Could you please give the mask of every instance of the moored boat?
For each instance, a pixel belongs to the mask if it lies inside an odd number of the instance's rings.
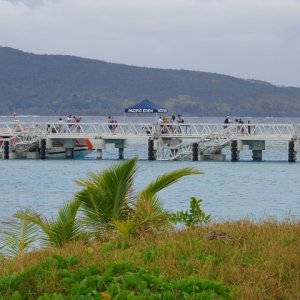
[[[91,153],[94,149],[92,144],[89,139],[77,139],[76,141],[76,145],[74,148],[74,157],[77,158],[82,158],[86,156]],[[47,158],[52,159],[66,158],[66,150],[63,146],[63,144],[52,144],[52,148],[51,146],[47,151]]]

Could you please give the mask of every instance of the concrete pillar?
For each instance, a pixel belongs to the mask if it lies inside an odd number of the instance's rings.
[[[252,150],[253,156],[252,154],[253,161],[262,161],[262,150]]]
[[[40,152],[39,150],[40,154],[40,159],[45,159],[46,157],[46,139],[41,139],[40,144]]]
[[[155,149],[153,151],[153,155],[155,161],[157,158],[157,150]]]
[[[74,148],[66,148],[66,158],[69,159],[73,159],[74,157]]]
[[[295,142],[294,140],[290,140],[288,146],[288,162],[296,162],[297,158],[296,156],[297,152],[295,149]]]
[[[3,147],[4,153],[3,158],[5,159],[9,159],[9,141],[4,141],[4,149]]]
[[[198,143],[193,143],[192,146],[192,160],[194,161],[198,161]]]
[[[97,156],[96,155],[97,159],[98,160],[102,160],[102,149],[98,149],[96,150]]]
[[[148,160],[153,160],[155,159],[154,154],[154,143],[153,139],[149,139],[148,142]]]
[[[235,140],[231,141],[231,161],[238,161],[239,159],[239,152],[237,148],[238,143],[236,142],[238,141]]]
[[[124,148],[119,148],[119,159],[124,159]]]

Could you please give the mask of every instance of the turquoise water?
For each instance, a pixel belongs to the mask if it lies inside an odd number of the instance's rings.
[[[147,142],[129,142],[129,146],[125,150],[125,160],[138,155],[139,159],[138,165],[139,167],[135,187],[138,191],[159,175],[178,168],[187,167],[194,167],[203,171],[204,175],[190,176],[163,191],[159,194],[165,208],[171,211],[188,209],[191,196],[204,200],[203,205],[205,212],[211,214],[215,220],[235,220],[247,217],[257,221],[270,217],[274,217],[281,220],[290,216],[300,221],[300,153],[298,153],[298,163],[287,163],[287,143],[266,144],[266,149],[263,153],[263,162],[253,162],[251,158],[252,152],[246,149],[241,154],[241,162],[230,162],[230,153],[228,148],[224,150],[228,160],[223,162],[209,161],[194,162],[190,161],[147,161]],[[31,208],[48,217],[56,215],[58,207],[63,203],[71,199],[80,188],[74,183],[74,179],[85,178],[88,171],[101,171],[111,164],[117,162],[118,150],[112,147],[103,151],[103,161],[96,160],[96,152],[91,153],[86,159],[66,160],[0,160],[0,221],[10,217],[18,210],[26,208]],[[279,120],[278,123],[300,123],[299,120]],[[270,122],[270,119],[263,119],[264,123]],[[208,123],[212,120],[201,120]]]
[[[159,175],[172,170],[183,167],[194,167],[203,171],[205,175],[194,175],[186,178],[161,192],[160,197],[165,207],[172,211],[188,209],[190,196],[205,200],[203,206],[205,211],[213,215],[215,220],[226,219],[236,220],[245,217],[249,217],[257,221],[267,217],[275,217],[279,220],[291,215],[300,220],[300,163],[276,162],[272,161],[258,162],[247,161],[239,162],[218,162],[210,161],[202,162],[182,161],[166,162],[139,160],[138,165],[138,172],[134,188],[138,190],[144,187]],[[10,217],[17,210],[25,208],[32,208],[46,216],[54,216],[59,206],[66,201],[71,199],[80,188],[74,183],[74,179],[85,178],[88,171],[101,171],[117,160],[107,160],[99,161],[91,158],[80,160],[0,160],[1,171],[0,184],[0,220]]]

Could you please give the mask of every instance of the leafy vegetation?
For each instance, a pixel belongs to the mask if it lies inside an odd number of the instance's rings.
[[[8,291],[6,283],[6,292],[12,293],[17,290],[21,293],[32,293],[30,300],[42,295],[52,297],[55,293],[65,296],[70,292],[73,285],[79,285],[83,278],[91,276],[90,281],[95,280],[93,276],[103,276],[109,268],[120,262],[129,265],[119,275],[121,280],[127,271],[135,274],[141,270],[145,270],[156,276],[163,276],[166,282],[173,281],[179,282],[186,279],[195,278],[200,281],[207,279],[230,288],[232,299],[299,299],[300,291],[299,281],[300,261],[300,222],[267,220],[255,225],[246,219],[237,222],[211,223],[207,225],[179,230],[163,232],[158,234],[149,233],[145,235],[133,238],[126,242],[114,237],[104,242],[96,240],[87,243],[79,241],[70,243],[60,248],[47,248],[40,251],[35,251],[13,259],[0,260],[0,282],[10,280],[11,284],[20,282],[17,287]],[[6,299],[11,299],[3,295],[3,289],[0,293]],[[82,276],[77,281],[74,276]],[[111,278],[118,276],[114,273]],[[224,232],[228,235],[220,235]]]
[[[58,215],[56,219],[48,220],[46,218],[42,218],[39,214],[33,211],[29,213],[21,211],[15,214],[15,217],[21,220],[29,222],[39,227],[42,234],[40,238],[43,245],[48,246],[55,246],[60,247],[67,243],[71,241],[77,240],[81,235],[82,229],[80,222],[76,217],[80,204],[78,200],[74,200],[62,206],[59,210]]]
[[[200,226],[204,224],[208,224],[211,220],[211,215],[206,215],[204,211],[201,208],[201,204],[204,200],[198,200],[194,197],[191,197],[190,204],[190,209],[185,211],[177,211],[176,213],[172,214],[171,219],[175,224],[179,223],[183,223],[185,226],[190,227]]]
[[[70,56],[54,55],[36,55],[5,47],[0,47],[0,114],[10,114],[15,110],[18,114],[65,115],[69,113],[84,115],[123,115],[125,107],[147,98],[169,109],[170,114],[180,113],[185,115],[208,116],[225,116],[229,114],[239,116],[293,116],[298,117],[300,113],[300,88],[274,86],[266,82],[255,80],[246,80],[218,74],[180,70],[167,70],[129,66]]]
[[[12,276],[5,276],[0,279],[0,292],[2,296],[0,299],[32,299],[47,300],[80,299],[232,299],[231,290],[225,285],[219,282],[213,280],[201,279],[194,277],[190,277],[178,280],[171,280],[160,274],[159,270],[153,269],[139,268],[135,266],[133,262],[125,262],[119,261],[109,264],[102,273],[96,265],[90,265],[86,267],[78,267],[79,260],[74,255],[66,259],[58,255],[54,255],[46,258],[46,260],[34,267],[21,272]],[[61,282],[60,287],[56,287],[53,282],[48,285],[43,283],[49,281],[49,277],[56,277],[56,280]]]
[[[28,220],[24,220],[15,218],[16,219],[5,221],[7,222],[2,222],[2,227],[0,231],[0,243],[4,249],[1,250],[8,256],[20,256],[27,252],[26,251],[30,250],[34,243],[38,238],[36,230],[36,225]],[[28,214],[32,213],[28,209],[24,213]]]

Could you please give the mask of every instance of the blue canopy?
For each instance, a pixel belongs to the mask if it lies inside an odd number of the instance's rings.
[[[148,100],[149,99],[144,99],[144,100],[136,104],[125,109],[125,113],[167,113],[168,111],[167,109]]]

